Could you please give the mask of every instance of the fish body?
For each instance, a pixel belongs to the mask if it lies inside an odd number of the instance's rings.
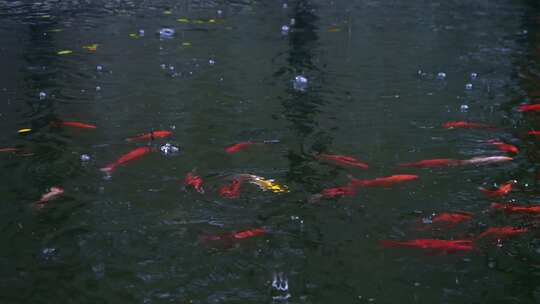
[[[153,140],[159,138],[166,138],[172,135],[172,132],[168,131],[161,130],[159,131],[154,131],[147,133],[142,134],[137,136],[126,139],[126,141],[130,142],[135,141],[146,141]]]
[[[334,198],[347,196],[351,197],[355,195],[357,191],[355,187],[349,185],[349,186],[338,187],[334,188],[329,188],[322,190],[321,195],[325,198]]]
[[[201,177],[199,176],[194,175],[192,172],[188,172],[186,176],[184,181],[185,185],[193,187],[196,191],[202,194],[205,192],[203,188],[203,181]]]
[[[21,149],[15,148],[0,148],[0,152],[6,153],[13,152],[17,152]]]
[[[509,182],[504,184],[503,184],[496,190],[489,190],[482,187],[479,188],[479,190],[489,197],[502,197],[508,195],[511,191],[513,187],[514,182]]]
[[[431,219],[433,224],[445,225],[451,227],[452,227],[460,223],[472,220],[473,214],[468,212],[460,212],[456,213],[442,213],[438,214]]]
[[[112,163],[100,169],[101,171],[109,173],[112,173],[118,166],[127,164],[128,163],[136,160],[153,151],[152,148],[148,147],[139,147],[121,156],[119,159]]]
[[[265,230],[261,228],[258,228],[254,229],[246,230],[238,232],[232,234],[232,237],[235,239],[245,239],[253,237],[260,236],[266,234],[266,230]]]
[[[320,154],[316,156],[317,158],[334,164],[340,166],[348,167],[352,167],[362,169],[367,169],[369,168],[368,164],[362,162],[355,158],[349,156],[337,155],[324,154]]]
[[[506,205],[495,203],[491,204],[491,208],[497,210],[501,210],[509,214],[521,214],[536,215],[540,215],[540,205],[524,206],[517,206],[508,204]]]
[[[475,123],[463,121],[456,121],[452,122],[448,122],[444,124],[443,123],[443,128],[448,129],[455,129],[459,128],[464,129],[487,129],[492,128],[492,127],[486,124],[480,123]]]
[[[508,238],[526,233],[529,231],[528,228],[520,228],[508,226],[504,226],[506,227],[493,227],[489,228],[478,236],[477,239],[483,238],[486,237],[491,237],[501,239]]]
[[[262,177],[254,175],[248,174],[243,176],[248,180],[249,183],[256,185],[261,189],[264,191],[270,191],[276,193],[284,193],[289,192],[288,186],[284,185],[280,185],[276,183],[273,179],[266,179]]]
[[[521,112],[533,112],[540,111],[540,104],[534,104],[530,105],[522,105],[518,107],[518,111]]]
[[[528,135],[540,137],[540,131],[530,131],[529,130]]]
[[[519,153],[519,149],[516,146],[504,143],[504,142],[493,140],[488,141],[488,143],[490,143],[496,146],[500,151],[512,154],[517,154]]]
[[[429,160],[422,160],[417,162],[405,163],[399,164],[400,167],[404,167],[425,168],[436,168],[454,166],[461,164],[459,160],[449,159],[431,159]]]
[[[229,154],[231,154],[239,152],[246,149],[256,143],[249,141],[246,142],[241,142],[225,148],[225,152]]]
[[[491,164],[505,162],[511,161],[514,159],[513,158],[505,156],[490,156],[488,157],[475,157],[467,160],[463,160],[462,159],[461,164],[468,165],[468,164],[481,165]]]
[[[397,248],[401,247],[406,248],[414,248],[426,250],[432,250],[438,252],[449,253],[453,253],[461,251],[472,251],[474,248],[474,243],[470,240],[450,240],[428,239],[414,239],[416,240],[402,241],[395,241],[387,240],[381,241],[381,245],[386,248]]]
[[[38,201],[34,204],[38,205],[42,205],[50,201],[58,198],[64,194],[64,189],[63,189],[59,187],[51,187],[49,191],[47,193],[43,194],[39,201]]]
[[[352,179],[349,185],[356,187],[389,187],[398,184],[415,180],[420,177],[417,175],[413,175],[402,174],[398,175],[394,175],[386,177],[377,178],[370,180]]]
[[[230,185],[225,185],[220,188],[219,191],[220,196],[226,198],[231,199],[235,199],[239,197],[240,193],[241,181],[237,180],[239,179],[234,179],[231,183]]]
[[[94,129],[98,128],[94,125],[79,122],[65,121],[60,121],[52,123],[54,126],[63,127],[67,127],[81,129]]]

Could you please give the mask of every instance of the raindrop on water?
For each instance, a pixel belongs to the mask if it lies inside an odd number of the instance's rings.
[[[211,59],[209,59],[209,63],[210,65],[214,65],[215,64],[215,60]]]
[[[90,160],[92,158],[87,154],[82,154],[80,157],[80,159],[82,162],[86,162]]]
[[[442,80],[444,80],[446,77],[446,73],[442,72],[439,72],[437,75],[437,79]]]
[[[97,65],[96,68],[97,71],[100,72],[104,69],[103,68],[101,65]]]
[[[287,35],[289,32],[289,26],[285,25],[284,24],[281,28],[281,31],[282,35]]]
[[[467,112],[469,108],[469,106],[465,104],[464,104],[460,106],[460,111],[463,112]]]
[[[295,18],[291,18],[290,21],[290,25],[293,26],[294,26],[296,22]]]
[[[478,78],[478,74],[474,72],[470,74],[471,81],[472,80],[474,80]]]
[[[170,155],[175,154],[179,152],[179,148],[170,144],[171,143],[166,143],[160,147],[160,151],[165,155]]]
[[[101,89],[101,87],[100,86],[96,86],[95,90],[96,88],[96,91],[100,91]]]
[[[141,28],[138,32],[140,37],[144,37],[145,33],[146,32],[142,29]]]
[[[39,99],[42,100],[46,98],[47,96],[47,94],[46,93],[42,91],[42,92],[39,93]]]
[[[471,83],[467,83],[465,86],[465,89],[468,90],[472,90],[473,86]]]
[[[301,75],[297,75],[299,76],[296,76],[293,82],[293,88],[298,91],[304,91],[307,89],[308,85],[308,80],[305,76]]]
[[[164,38],[168,39],[173,37],[175,33],[175,30],[170,28],[163,28],[159,30],[159,32],[160,38]]]

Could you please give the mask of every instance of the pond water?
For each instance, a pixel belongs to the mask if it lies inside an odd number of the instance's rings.
[[[474,0],[470,1],[297,0],[283,1],[226,0],[142,1],[22,1],[0,0],[0,148],[17,148],[0,153],[0,241],[0,303],[386,303],[538,303],[540,299],[540,245],[537,217],[506,214],[489,208],[492,203],[539,204],[537,178],[539,140],[526,133],[540,127],[539,114],[518,112],[520,104],[534,104],[540,96],[540,4],[535,1]],[[354,195],[332,198],[319,197],[323,189],[345,186],[354,178],[368,180],[397,174],[418,174],[417,180],[384,187],[357,187]],[[459,252],[385,246],[385,240],[404,241],[417,239],[474,240],[474,249]],[[476,238],[490,227],[519,226],[528,232],[511,238]],[[289,192],[262,191],[240,177],[251,174],[274,180]],[[460,160],[459,165],[437,168],[399,167],[401,163],[440,158]],[[323,154],[351,156],[369,165],[368,169],[338,166],[321,158]],[[434,225],[434,214],[465,212],[473,218],[455,225]],[[510,180],[518,181],[506,197],[488,197],[477,188],[494,189]],[[511,161],[492,164],[465,165],[461,160],[492,156],[514,157]],[[239,198],[220,196],[220,188],[236,179],[241,182]],[[189,171],[203,178],[204,194],[183,185]],[[443,124],[456,120],[484,124],[491,128],[442,128]],[[173,132],[170,137],[125,141],[135,136],[157,130]],[[64,189],[64,194],[41,204],[35,204],[53,185]],[[491,139],[519,147],[517,156],[500,151]],[[235,153],[225,153],[224,148],[243,142],[255,143]],[[149,152],[134,160],[120,159],[135,148]],[[180,149],[177,153],[164,153],[159,149],[167,143]],[[115,170],[110,175],[100,169],[116,161]],[[77,122],[97,126],[85,128],[68,122]]]

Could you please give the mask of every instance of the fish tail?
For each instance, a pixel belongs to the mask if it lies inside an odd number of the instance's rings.
[[[117,165],[116,163],[111,163],[113,164],[110,164],[100,169],[100,171],[104,172],[108,174],[110,174],[116,169]]]
[[[403,243],[399,241],[386,240],[382,240],[378,243],[384,248],[395,248],[404,247],[404,245]]]

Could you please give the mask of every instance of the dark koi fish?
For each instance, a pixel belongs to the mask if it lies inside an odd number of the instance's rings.
[[[462,162],[460,160],[448,159],[431,159],[429,160],[424,160],[416,162],[406,163],[402,163],[397,166],[401,167],[405,167],[424,168],[436,168],[454,166],[458,165]]]
[[[220,188],[219,191],[220,196],[226,198],[231,199],[235,199],[239,197],[240,193],[241,181],[237,179],[234,179],[231,183],[230,185],[225,185]]]
[[[533,112],[540,111],[540,104],[534,104],[530,105],[522,105],[518,107],[518,111],[521,112]]]
[[[112,173],[118,166],[127,164],[128,163],[138,159],[149,153],[153,151],[153,149],[149,147],[139,147],[123,155],[116,161],[100,169],[102,171],[108,173]]]
[[[184,185],[193,187],[196,191],[202,194],[205,192],[202,186],[203,186],[203,181],[201,177],[199,176],[194,175],[192,172],[188,172],[186,176],[184,181]]]
[[[503,142],[495,140],[491,140],[487,142],[494,145],[500,150],[500,151],[512,154],[517,154],[519,153],[519,149],[515,146],[513,145],[507,144]]]
[[[234,233],[227,233],[216,235],[205,236],[204,235],[203,240],[210,241],[225,241],[229,242],[235,240],[241,240],[264,235],[268,232],[264,229],[260,228],[255,228],[253,229],[252,229],[241,231]]]
[[[411,175],[402,174],[398,175],[393,175],[391,176],[378,178],[370,180],[363,180],[352,178],[352,179],[349,185],[355,187],[390,187],[394,185],[415,180],[420,177],[417,175]]]
[[[154,131],[136,136],[134,137],[128,138],[125,140],[129,142],[136,141],[146,141],[153,140],[159,138],[166,138],[172,135],[172,132],[168,131],[162,131]]]
[[[60,128],[61,127],[68,127],[80,129],[94,129],[98,128],[94,125],[79,122],[61,121],[56,121],[52,123],[51,122],[51,126]]]
[[[475,123],[463,121],[455,121],[453,122],[448,122],[444,124],[443,123],[443,128],[448,129],[455,129],[459,128],[464,129],[492,129],[493,127],[486,124],[479,123]]]
[[[41,207],[45,204],[52,200],[54,200],[58,198],[64,194],[64,189],[63,189],[59,187],[51,187],[47,193],[43,194],[39,201],[38,200],[35,204],[36,207]]]
[[[356,188],[352,186],[348,185],[348,186],[324,189],[321,193],[322,197],[327,198],[334,198],[347,196],[351,197],[355,195],[356,193]]]
[[[348,167],[352,167],[362,169],[368,169],[369,167],[367,164],[360,161],[355,158],[349,156],[337,155],[323,154],[319,154],[315,156],[317,159],[333,163],[334,164],[340,166]]]
[[[431,250],[436,252],[447,253],[455,253],[461,251],[470,251],[474,250],[474,243],[470,240],[450,240],[428,239],[414,239],[416,240],[402,241],[397,241],[385,240],[381,241],[381,245],[386,248],[397,248],[401,247],[408,248],[414,248],[427,250]]]
[[[477,239],[479,239],[485,237],[490,237],[499,239],[503,239],[508,238],[526,233],[529,231],[528,228],[520,228],[508,226],[504,226],[506,227],[492,227],[488,229],[479,235],[478,235]]]
[[[491,206],[492,209],[497,210],[501,210],[509,214],[521,214],[536,215],[540,215],[540,205],[524,206],[517,206],[508,204],[506,205],[501,204],[497,203],[493,203]]]
[[[256,143],[249,141],[245,142],[241,142],[231,146],[225,148],[225,152],[229,154],[231,154],[239,152],[246,149],[251,146],[256,144]]]
[[[479,186],[479,190],[489,197],[502,197],[508,195],[511,191],[513,187],[514,186],[512,185],[516,183],[515,181],[512,181],[501,185],[497,190],[489,190]]]
[[[5,153],[14,152],[12,153],[18,152],[21,150],[17,148],[0,148],[0,152]]]

